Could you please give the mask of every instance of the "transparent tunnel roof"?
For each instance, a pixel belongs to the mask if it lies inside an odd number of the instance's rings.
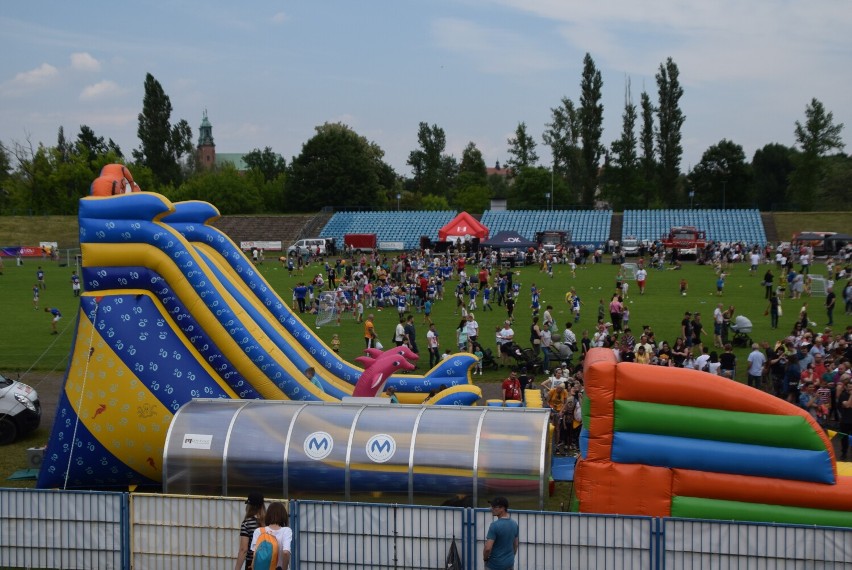
[[[245,400],[203,399],[188,402],[174,416],[167,437],[163,461],[164,492],[173,493],[244,496],[255,490],[272,497],[482,506],[495,495],[503,495],[531,508],[543,508],[550,468],[547,442],[549,411],[542,409],[403,405]]]

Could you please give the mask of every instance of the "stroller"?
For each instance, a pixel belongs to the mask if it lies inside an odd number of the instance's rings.
[[[478,349],[481,350],[483,355],[481,361],[481,365],[483,370],[488,369],[496,370],[499,368],[499,364],[493,353],[491,349],[483,347],[478,343],[474,343],[472,348],[474,352]]]
[[[529,371],[534,373],[538,372],[539,374],[543,369],[543,362],[541,358],[537,356],[532,348],[523,348],[516,343],[512,343],[505,353],[511,356],[515,360],[516,364],[519,368],[525,368]]]
[[[730,327],[735,333],[731,344],[736,347],[742,347],[749,348],[754,343],[748,333],[752,332],[753,326],[751,321],[745,316],[740,315],[735,318],[735,322]]]

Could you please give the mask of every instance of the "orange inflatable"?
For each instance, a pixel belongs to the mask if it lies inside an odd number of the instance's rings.
[[[109,196],[134,192],[141,192],[140,188],[134,181],[131,173],[124,165],[118,164],[108,164],[103,167],[99,177],[92,182],[91,187],[91,196]]]
[[[581,456],[576,465],[574,485],[581,512],[770,522],[852,527],[852,478],[838,475],[833,448],[824,431],[807,412],[771,395],[730,380],[704,372],[631,363],[619,363],[611,349],[591,349],[584,362],[585,392],[583,430],[580,437]]]

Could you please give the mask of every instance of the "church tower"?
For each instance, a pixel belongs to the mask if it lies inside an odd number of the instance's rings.
[[[197,148],[197,158],[199,166],[207,169],[211,168],[215,165],[216,157],[215,146],[212,134],[212,126],[208,119],[206,108],[203,113],[203,117],[199,131],[199,136]]]

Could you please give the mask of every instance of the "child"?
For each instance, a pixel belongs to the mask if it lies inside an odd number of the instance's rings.
[[[491,307],[490,302],[492,291],[492,287],[486,286],[482,290],[483,300],[483,311],[492,310],[493,312],[493,307]]]
[[[363,321],[364,306],[362,300],[359,298],[356,304],[355,309],[355,319],[356,323],[362,323]]]
[[[627,304],[623,304],[622,323],[622,328],[625,329],[629,326],[630,312],[628,307]]]
[[[434,323],[431,318],[432,306],[432,300],[427,297],[424,303],[423,307],[424,315],[424,319],[423,323],[428,326]]]
[[[38,310],[39,308],[39,302],[40,288],[38,283],[37,283],[33,286],[32,290],[33,294],[33,302],[34,310]]]
[[[688,284],[686,279],[682,278],[680,281],[680,292],[682,296],[686,296],[687,294]]]
[[[725,280],[726,274],[721,272],[716,282],[717,296],[722,296]]]
[[[340,350],[340,342],[339,335],[337,334],[333,334],[331,341],[331,347],[334,352],[339,354]]]
[[[482,364],[482,360],[484,355],[482,348],[480,344],[476,343],[474,346],[475,350],[474,349],[474,354],[477,358],[476,366],[473,374],[478,373],[481,377],[483,368]]]
[[[477,309],[477,305],[476,298],[477,300],[478,291],[477,287],[471,285],[469,292],[469,306],[468,310],[472,312]]]
[[[446,349],[446,350],[440,359],[445,360],[450,358],[452,354],[450,349]]]

